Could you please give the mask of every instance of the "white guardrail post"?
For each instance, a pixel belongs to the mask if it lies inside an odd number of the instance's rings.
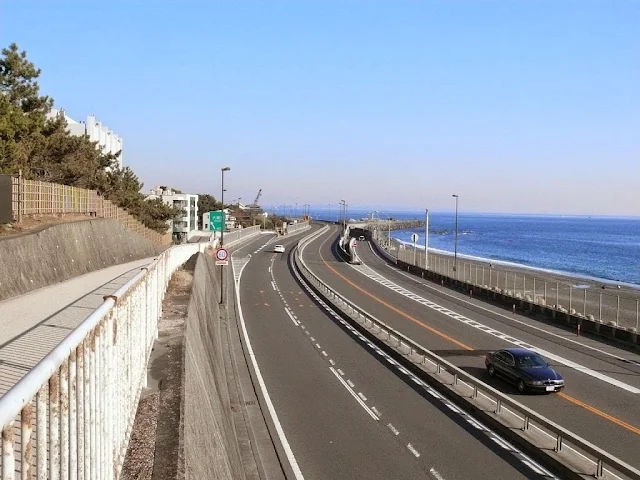
[[[472,391],[472,398],[476,399],[479,391],[496,406],[493,413],[499,416],[510,414],[522,420],[522,431],[527,432],[533,424],[540,430],[555,439],[555,452],[567,454],[566,444],[578,450],[593,463],[592,471],[587,473],[597,478],[605,476],[605,465],[631,479],[640,480],[640,470],[637,469],[525,406],[423,347],[370,314],[344,297],[313,273],[303,260],[302,255],[307,244],[328,231],[330,226],[326,226],[304,237],[298,242],[294,258],[295,263],[305,280],[315,286],[338,309],[359,323],[371,330],[374,325],[377,330],[376,335],[385,334],[388,341],[394,337],[394,348],[399,352],[402,346],[409,349],[410,354],[417,354],[421,356],[423,366],[427,362],[433,365],[433,373],[438,376],[447,373],[455,385],[463,383]],[[407,352],[400,352],[406,356]]]
[[[112,295],[105,297],[104,302],[0,399],[0,424],[2,432],[0,479],[77,480],[117,479],[123,464],[142,388],[146,386],[147,366],[150,353],[157,335],[158,320],[162,312],[162,303],[171,275],[194,254],[205,249],[209,243],[176,245],[162,253],[158,258]]]

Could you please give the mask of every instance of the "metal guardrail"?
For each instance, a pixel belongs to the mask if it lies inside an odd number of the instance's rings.
[[[556,280],[549,276],[524,273],[516,268],[510,269],[506,266],[486,260],[471,260],[459,254],[456,263],[453,254],[429,251],[428,260],[423,250],[417,250],[409,245],[396,243],[394,251],[397,260],[451,279],[504,294],[517,300],[523,300],[564,313],[569,313],[585,319],[640,333],[640,300],[631,293],[619,292],[615,285],[603,284],[598,287],[593,285],[594,281],[587,281],[593,286],[578,285]],[[382,243],[380,238],[373,238],[378,244]],[[425,260],[430,264],[426,269]],[[576,277],[576,283],[581,281]]]
[[[141,391],[146,385],[148,359],[157,334],[157,322],[162,313],[162,301],[172,273],[195,253],[207,247],[205,243],[175,246],[165,251],[152,263],[112,295],[105,297],[103,304],[90,315],[0,399],[0,424],[2,428],[2,453],[0,479],[62,479],[97,480],[118,478],[125,456]]]
[[[453,384],[466,383],[472,389],[471,398],[476,399],[481,395],[490,400],[495,406],[493,413],[499,418],[507,414],[511,414],[521,421],[521,429],[524,433],[535,427],[555,438],[555,449],[557,453],[566,452],[566,443],[591,456],[594,464],[594,471],[589,473],[597,478],[603,477],[605,465],[632,479],[640,479],[640,470],[637,469],[534,411],[481,381],[475,377],[435,354],[378,319],[337,292],[312,272],[301,257],[306,245],[327,231],[330,226],[326,226],[300,240],[294,257],[299,270],[305,278],[316,286],[330,302],[349,316],[368,328],[375,326],[381,336],[386,333],[388,342],[393,338],[398,341],[396,347],[400,349],[404,346],[409,349],[409,355],[417,355],[422,357],[421,364],[431,363],[435,369],[431,373],[441,377],[447,372],[452,378]],[[511,407],[512,412],[504,407]]]

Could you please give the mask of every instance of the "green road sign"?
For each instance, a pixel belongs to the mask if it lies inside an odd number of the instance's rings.
[[[223,211],[209,211],[210,219],[210,231],[215,231],[217,232],[222,231],[225,223],[225,215]]]

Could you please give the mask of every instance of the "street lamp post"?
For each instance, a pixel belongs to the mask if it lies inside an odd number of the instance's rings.
[[[455,273],[456,278],[458,277],[457,272],[457,252],[458,230],[458,204],[459,196],[456,194],[451,195],[456,199],[455,201],[456,205],[455,216],[455,228],[454,251],[454,265],[453,269]]]
[[[429,214],[429,210],[425,208],[425,270],[428,270],[429,263],[428,262],[428,234]]]
[[[348,213],[347,214],[348,205],[345,201],[344,206],[344,214],[345,212],[344,219],[343,228],[346,232],[346,228]]]
[[[224,243],[224,233],[226,226],[226,220],[224,210],[224,194],[225,190],[224,185],[224,174],[226,171],[230,171],[230,167],[222,167],[221,170],[221,200],[222,218],[223,220],[221,228],[220,247],[223,247]],[[224,265],[220,265],[220,304],[224,306]]]

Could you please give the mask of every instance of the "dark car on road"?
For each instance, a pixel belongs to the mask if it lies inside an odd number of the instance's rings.
[[[565,383],[561,375],[552,368],[543,357],[532,351],[522,348],[510,348],[487,353],[485,360],[485,365],[490,376],[499,375],[517,386],[519,392],[523,393],[527,391],[538,392],[558,392],[564,388]]]

